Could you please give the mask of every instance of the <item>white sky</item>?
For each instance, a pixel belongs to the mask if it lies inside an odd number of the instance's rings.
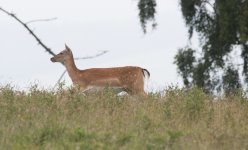
[[[158,28],[144,35],[141,29],[138,16],[137,4],[137,0],[53,0],[24,0],[20,1],[12,0],[1,0],[0,7],[13,12],[24,21],[57,17],[57,20],[49,22],[38,22],[30,24],[31,29],[40,37],[42,41],[56,53],[64,49],[64,42],[72,49],[75,57],[80,57],[93,55],[102,50],[108,50],[109,52],[103,56],[88,60],[82,60],[76,61],[76,65],[81,69],[101,67],[134,66],[140,66],[149,70],[151,75],[146,87],[149,90],[157,90],[170,85],[182,85],[182,81],[176,70],[176,66],[173,64],[174,58],[178,48],[183,47],[188,43],[187,31],[182,18],[179,5],[177,0],[158,0],[157,18]],[[27,88],[33,83],[37,83],[41,86],[46,87],[50,87],[54,86],[64,69],[62,65],[50,62],[50,55],[44,51],[44,50],[22,26],[4,13],[0,12],[0,41],[1,45],[0,66],[0,85],[4,85],[10,83],[20,89]],[[67,74],[64,79],[68,84],[72,84]]]

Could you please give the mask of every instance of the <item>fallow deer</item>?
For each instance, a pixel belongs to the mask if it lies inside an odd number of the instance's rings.
[[[146,95],[145,91],[144,90],[144,79],[147,75],[148,78],[150,75],[149,71],[140,67],[132,66],[119,67],[109,68],[93,68],[82,70],[80,70],[76,67],[71,49],[66,45],[65,46],[65,50],[64,50],[50,59],[53,62],[59,62],[63,63],[74,85],[80,86],[79,87],[82,92],[84,92],[98,90],[107,87],[120,90],[120,91],[124,91],[132,95]]]

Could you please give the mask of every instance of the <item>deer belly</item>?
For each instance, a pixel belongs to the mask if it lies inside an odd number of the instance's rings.
[[[121,83],[120,82],[117,78],[110,78],[106,79],[99,79],[95,80],[90,83],[90,86],[101,87],[122,87]]]

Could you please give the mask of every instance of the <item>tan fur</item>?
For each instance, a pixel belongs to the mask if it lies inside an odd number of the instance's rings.
[[[94,91],[100,90],[106,87],[117,89],[120,91],[125,91],[130,94],[136,94],[143,95],[145,94],[144,89],[144,76],[146,75],[150,75],[148,71],[145,69],[139,67],[131,66],[122,67],[108,68],[94,68],[82,70],[77,69],[77,68],[74,61],[72,52],[68,46],[66,46],[66,49],[52,58],[51,59],[52,62],[62,62],[65,66],[74,85],[78,85],[83,92],[86,92],[91,90]]]

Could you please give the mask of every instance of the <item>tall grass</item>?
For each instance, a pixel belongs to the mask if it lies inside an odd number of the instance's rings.
[[[59,150],[68,149],[82,150],[89,149],[121,149],[125,150],[136,149],[168,149],[179,150],[184,149],[188,150],[231,149],[248,149],[248,101],[239,94],[216,100],[199,89],[186,90],[174,88],[168,88],[162,93],[156,93],[150,94],[146,97],[130,96],[117,96],[109,90],[100,93],[89,95],[85,95],[72,88],[60,88],[54,91],[50,91],[33,86],[28,92],[15,91],[11,86],[0,87],[0,149],[23,150],[30,149],[34,150],[39,149]]]

